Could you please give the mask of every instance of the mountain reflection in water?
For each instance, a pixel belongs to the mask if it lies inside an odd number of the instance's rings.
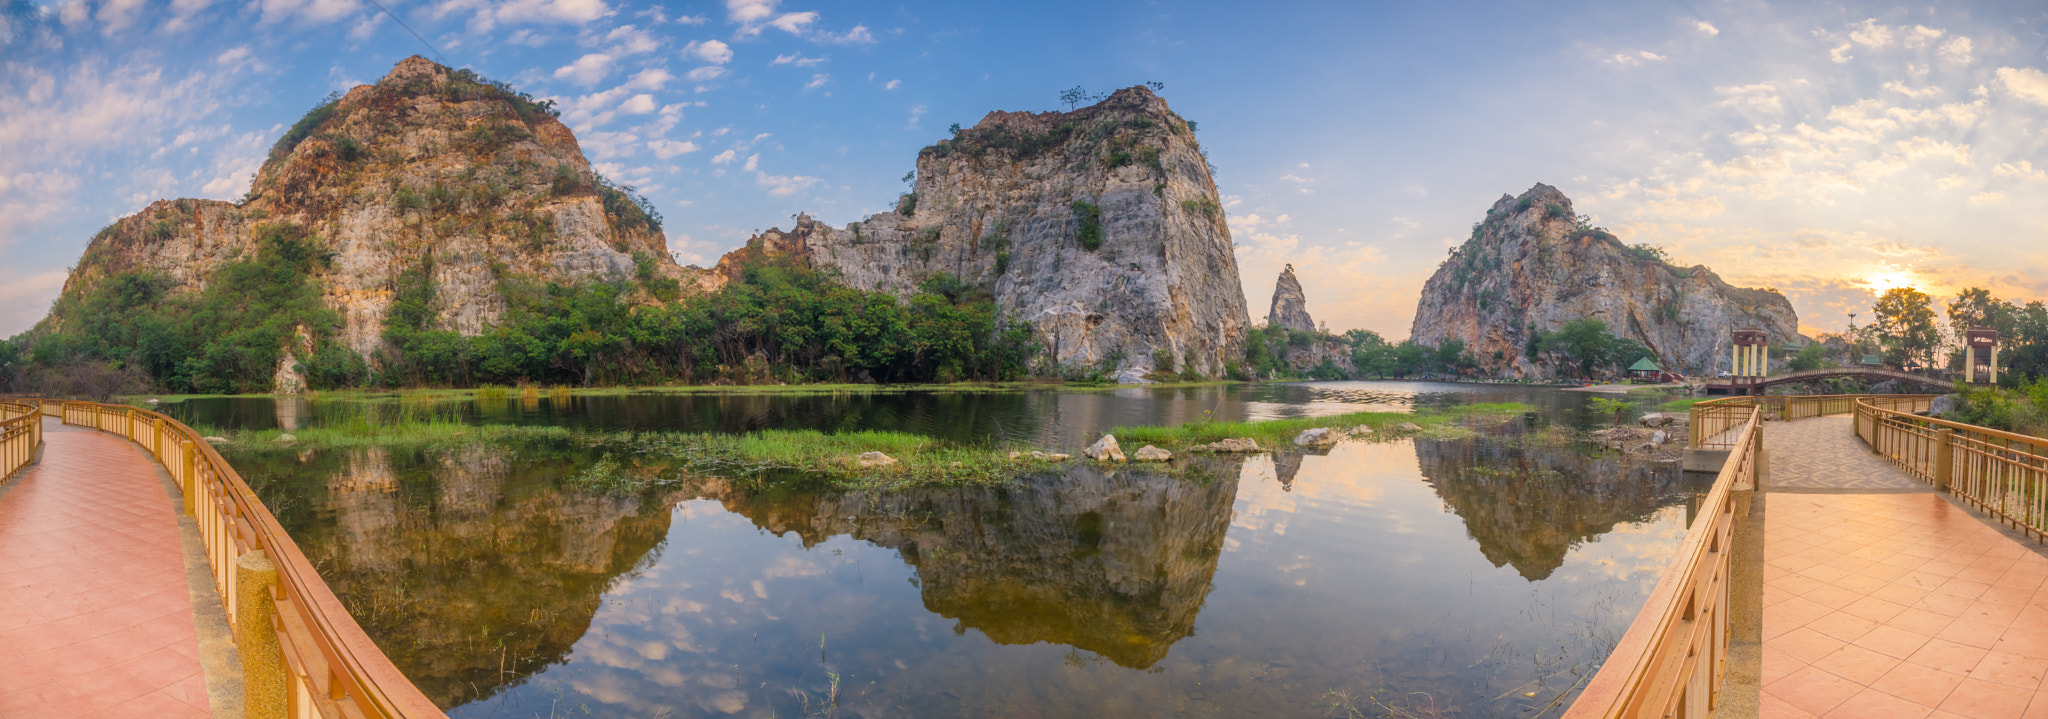
[[[366,630],[427,694],[457,717],[546,715],[569,706],[593,716],[1324,716],[1332,690],[1453,716],[1519,715],[1524,692],[1567,695],[1625,627],[1683,532],[1687,488],[1676,469],[1520,443],[1513,423],[1481,438],[1346,444],[1326,453],[1203,459],[1185,476],[1083,466],[1002,487],[835,493],[793,481],[732,481],[643,464],[632,471],[681,480],[661,493],[620,496],[561,490],[561,481],[598,458],[561,440],[414,451],[245,449],[234,456]]]

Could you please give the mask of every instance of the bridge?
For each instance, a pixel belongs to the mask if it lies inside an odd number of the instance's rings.
[[[1694,405],[1692,448],[1725,447],[1730,453],[1674,558],[1643,609],[1565,716],[1573,718],[1751,716],[1777,717],[2048,716],[2048,550],[2048,440],[1921,416],[1933,395],[1733,397]]]
[[[0,719],[35,717],[248,717],[252,719],[446,719],[372,642],[247,484],[197,432],[170,417],[130,407],[79,402],[0,399]]]
[[[1707,385],[1709,394],[1761,394],[1769,387],[1786,384],[1847,377],[1876,381],[1891,381],[1944,390],[1952,386],[1952,381],[1881,367],[1830,367],[1789,372],[1784,374],[1755,377],[1742,377],[1710,381]]]

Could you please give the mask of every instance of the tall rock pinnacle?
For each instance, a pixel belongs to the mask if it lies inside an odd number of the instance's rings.
[[[1292,331],[1311,332],[1316,329],[1315,323],[1306,310],[1305,295],[1292,267],[1289,263],[1278,277],[1268,317],[1268,323],[1285,327]]]

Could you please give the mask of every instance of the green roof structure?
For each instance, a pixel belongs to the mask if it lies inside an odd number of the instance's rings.
[[[1661,371],[1661,367],[1649,357],[1644,357],[1629,367],[1627,371]]]
[[[1859,364],[1864,365],[1876,366],[1882,364],[1881,356],[1877,354],[1864,354]]]

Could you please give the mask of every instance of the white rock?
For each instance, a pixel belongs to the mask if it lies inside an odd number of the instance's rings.
[[[858,466],[864,469],[877,467],[894,465],[898,463],[897,459],[878,451],[871,451],[859,455],[856,460]]]
[[[1651,442],[1660,445],[1668,443],[1671,441],[1669,433],[1663,430],[1659,430],[1654,432],[1651,438]]]
[[[219,444],[228,443],[230,440],[224,437],[214,436],[207,436],[202,438],[202,440],[210,444]]]
[[[1083,454],[1098,461],[1109,461],[1122,462],[1127,461],[1115,437],[1107,434],[1083,450]]]
[[[1138,461],[1170,461],[1174,455],[1170,452],[1148,444],[1138,450],[1133,454],[1133,458]]]
[[[1301,447],[1325,447],[1333,445],[1339,441],[1339,437],[1328,428],[1312,428],[1303,431],[1293,440],[1294,444]]]
[[[1191,446],[1189,451],[1229,453],[1241,453],[1262,451],[1260,447],[1254,440],[1247,438],[1229,438],[1214,443]]]
[[[298,441],[295,435],[288,433],[284,433],[275,438],[274,442],[283,443],[290,443]]]
[[[1395,429],[1401,432],[1419,432],[1423,430],[1421,426],[1408,422],[1404,422],[1395,426]]]

